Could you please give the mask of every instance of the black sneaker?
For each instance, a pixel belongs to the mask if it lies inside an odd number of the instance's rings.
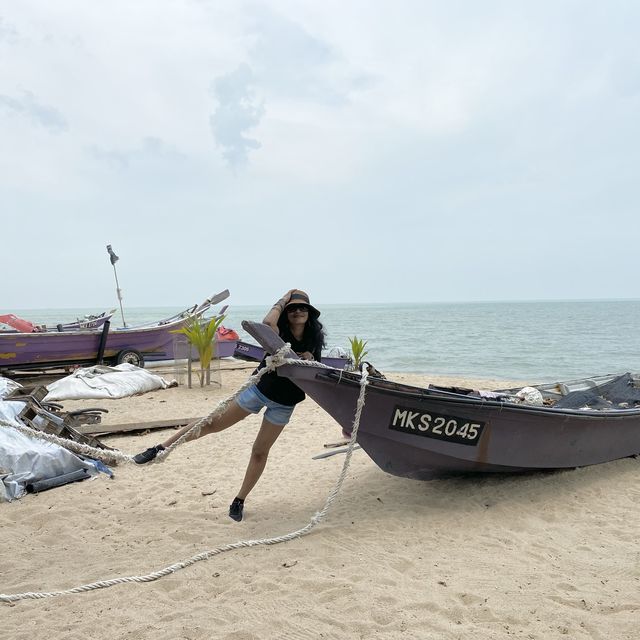
[[[229,508],[229,517],[235,521],[239,522],[243,519],[243,514],[244,500],[235,497]]]
[[[145,464],[150,462],[156,458],[157,454],[166,448],[160,444],[153,447],[151,447],[140,453],[134,456],[133,459],[136,464]]]

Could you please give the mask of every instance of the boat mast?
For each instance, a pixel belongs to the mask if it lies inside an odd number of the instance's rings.
[[[107,245],[107,250],[109,254],[111,263],[113,267],[116,284],[118,301],[119,301],[123,324],[124,327],[127,327],[123,311],[121,290],[119,286],[117,275],[116,266],[115,265],[119,258],[112,249],[112,245]]]

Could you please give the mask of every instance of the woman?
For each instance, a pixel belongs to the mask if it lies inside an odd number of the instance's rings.
[[[305,399],[305,393],[287,378],[281,377],[274,371],[263,375],[259,382],[244,390],[225,411],[202,424],[199,433],[193,432],[185,440],[191,440],[226,429],[253,413],[258,413],[262,408],[266,409],[259,432],[254,442],[250,458],[241,488],[229,509],[229,516],[236,521],[242,521],[244,501],[259,479],[265,468],[269,451],[290,419],[296,404]],[[303,290],[291,289],[269,311],[263,321],[281,336],[301,358],[308,360],[320,360],[322,348],[325,344],[325,336],[322,324],[318,320],[320,312],[310,304],[309,297]],[[134,457],[135,463],[144,464],[154,459],[158,453],[174,443],[196,423],[190,423],[177,432],[163,443],[150,448]],[[266,366],[266,358],[259,364],[258,371]]]

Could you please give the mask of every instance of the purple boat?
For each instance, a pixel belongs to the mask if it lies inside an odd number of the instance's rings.
[[[640,454],[640,374],[625,373],[516,389],[489,391],[433,386],[421,388],[370,377],[356,441],[382,470],[394,475],[422,480],[442,475],[485,472],[506,473],[573,468],[596,464]],[[291,379],[335,419],[347,433],[351,431],[360,389],[360,375],[306,365],[287,364],[279,368],[277,373]],[[268,326],[244,321],[243,326],[267,351],[272,352],[282,346],[282,341]]]
[[[35,370],[101,363],[112,364],[127,362],[142,367],[145,361],[173,359],[173,347],[176,334],[172,332],[180,328],[194,315],[201,316],[211,307],[230,296],[226,290],[170,318],[137,327],[111,328],[108,319],[101,328],[56,332],[12,332],[0,333],[0,370]]]
[[[258,345],[241,341],[237,341],[233,355],[237,358],[254,361],[261,362],[265,354],[265,349]],[[345,369],[351,361],[349,357],[341,357],[322,356],[321,362],[326,365],[339,369]]]

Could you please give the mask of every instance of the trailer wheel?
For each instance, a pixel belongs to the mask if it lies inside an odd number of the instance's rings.
[[[141,353],[134,349],[124,349],[117,354],[116,360],[116,364],[128,363],[141,368],[144,368],[144,359]]]

